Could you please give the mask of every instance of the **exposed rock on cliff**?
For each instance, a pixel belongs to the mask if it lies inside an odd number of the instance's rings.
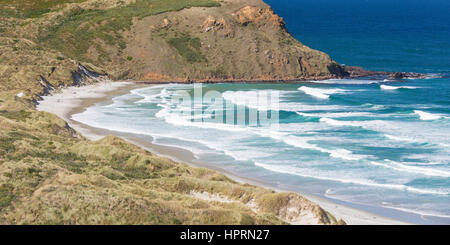
[[[267,7],[265,8],[251,6],[247,6],[232,14],[232,15],[237,22],[242,25],[248,25],[249,23],[253,23],[265,25],[270,23],[277,27],[284,27],[285,24],[283,20],[280,16],[276,15],[272,9]]]

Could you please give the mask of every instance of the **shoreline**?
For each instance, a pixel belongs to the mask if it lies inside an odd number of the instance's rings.
[[[193,153],[187,150],[176,147],[153,144],[148,138],[144,139],[138,135],[127,133],[92,127],[71,119],[72,115],[83,112],[87,108],[99,103],[110,103],[112,98],[123,95],[136,88],[152,86],[152,84],[132,81],[112,82],[107,81],[94,84],[77,87],[68,87],[52,93],[46,96],[42,96],[42,100],[36,105],[36,110],[49,112],[55,114],[63,119],[73,128],[84,137],[90,140],[98,140],[107,135],[114,135],[122,138],[144,149],[161,156],[167,157],[177,162],[182,162],[194,167],[208,168],[217,171],[238,182],[250,184],[280,192],[285,191],[292,192],[274,186],[269,183],[236,175],[224,169],[205,163],[197,162]],[[405,225],[410,223],[386,217],[356,208],[352,207],[345,203],[338,203],[334,200],[330,200],[324,197],[318,196],[296,191],[300,195],[317,204],[322,208],[329,212],[338,219],[343,219],[347,224],[354,225]]]

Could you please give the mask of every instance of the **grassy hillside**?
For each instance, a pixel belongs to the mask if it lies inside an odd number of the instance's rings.
[[[282,224],[300,219],[301,215],[313,214],[316,222],[326,224],[338,224],[334,217],[314,204],[293,193],[278,193],[246,184],[239,184],[214,171],[200,168],[193,168],[147,152],[116,137],[108,136],[99,141],[91,142],[81,137],[62,120],[49,113],[34,111],[28,100],[12,96],[1,97],[0,104],[0,224]]]
[[[127,46],[126,40],[122,36],[122,32],[129,31],[133,23],[133,19],[141,19],[152,15],[181,10],[185,8],[196,7],[207,7],[220,6],[219,3],[213,0],[190,0],[186,1],[172,0],[136,0],[136,2],[121,7],[108,9],[89,9],[77,8],[72,10],[65,14],[52,25],[42,29],[39,38],[39,42],[48,47],[63,51],[67,56],[79,59],[87,59],[86,54],[94,41],[95,50],[101,53],[100,62],[104,63],[111,60],[108,53],[101,44],[116,48],[116,52],[121,53]]]
[[[77,62],[90,63],[106,71],[114,79],[130,79],[154,81],[168,80],[175,81],[264,80],[320,79],[341,76],[343,71],[328,55],[308,48],[293,38],[284,27],[284,21],[260,0],[188,0],[84,0],[62,1],[56,0],[22,1],[0,0],[4,4],[0,6],[1,16],[0,31],[7,37],[27,40],[41,49],[59,53],[61,57],[69,58]],[[25,47],[17,47],[15,51],[29,55]]]
[[[249,185],[237,183],[218,173],[207,169],[193,168],[147,152],[116,137],[110,136],[96,142],[86,140],[55,115],[35,111],[35,103],[41,95],[58,88],[92,82],[84,76],[79,64],[94,72],[109,75],[112,79],[127,78],[153,80],[275,79],[308,76],[330,76],[329,67],[336,64],[326,55],[301,45],[284,30],[282,21],[260,0],[228,0],[224,1],[204,0],[74,0],[70,1],[52,0],[0,0],[0,224],[285,224],[286,222],[332,224],[342,223],[316,205],[294,193],[279,193]]]
[[[21,18],[35,18],[40,17],[45,14],[50,12],[56,8],[66,3],[79,3],[87,0],[19,0],[21,1],[13,0],[0,0],[0,14],[5,15],[10,17]]]

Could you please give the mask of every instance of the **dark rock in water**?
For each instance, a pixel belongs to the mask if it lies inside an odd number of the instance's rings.
[[[427,77],[423,74],[417,73],[397,72],[393,72],[395,73],[391,73],[388,75],[389,79],[397,80],[402,79],[419,79]]]
[[[377,71],[373,71],[365,70],[365,69],[361,67],[351,66],[343,66],[346,73],[348,73],[348,77],[352,78],[367,77],[384,77],[389,79],[390,80],[412,79],[420,79],[427,78],[425,74],[418,73],[404,72],[391,72]]]
[[[393,73],[389,75],[389,79],[404,79],[405,77],[406,76],[402,73],[400,72],[396,72],[394,73]]]
[[[329,72],[334,75],[340,78],[347,77],[350,75],[345,69],[345,67],[336,63],[333,63],[328,66],[328,68]]]
[[[353,66],[343,66],[345,71],[348,75],[350,78],[365,77],[376,76],[380,76],[387,75],[387,73],[386,72],[374,71],[370,71],[365,69],[361,67]]]

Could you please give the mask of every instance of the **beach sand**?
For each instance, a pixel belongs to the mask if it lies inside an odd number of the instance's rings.
[[[286,191],[275,188],[268,183],[264,183],[257,180],[237,176],[223,169],[203,163],[193,162],[195,159],[194,155],[190,151],[174,147],[164,146],[151,143],[149,139],[143,139],[137,135],[91,127],[76,121],[71,118],[72,115],[83,112],[87,108],[98,103],[109,103],[113,97],[129,93],[130,90],[141,87],[151,86],[152,85],[128,81],[120,82],[111,82],[105,81],[96,84],[78,87],[72,87],[64,88],[47,96],[43,96],[37,107],[38,110],[53,113],[68,122],[70,126],[87,138],[91,140],[98,140],[107,135],[115,135],[156,154],[168,157],[177,162],[183,162],[195,167],[200,167],[209,168],[220,172],[236,181],[243,183],[247,183],[279,191]],[[409,224],[404,222],[381,216],[333,202],[324,198],[304,193],[299,194],[316,203],[339,219],[343,219],[347,224],[354,225],[392,225]]]

